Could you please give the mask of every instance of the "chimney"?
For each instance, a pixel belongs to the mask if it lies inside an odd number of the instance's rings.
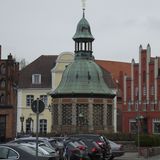
[[[0,61],[1,59],[1,44],[0,46]]]

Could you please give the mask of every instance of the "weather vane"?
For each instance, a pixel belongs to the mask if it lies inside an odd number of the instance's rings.
[[[84,18],[85,15],[85,10],[86,4],[86,0],[81,0],[82,2],[83,15]]]

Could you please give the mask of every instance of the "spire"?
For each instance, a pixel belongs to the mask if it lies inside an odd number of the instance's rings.
[[[83,18],[85,18],[85,12],[86,0],[82,0],[82,4],[83,14]]]
[[[73,39],[75,42],[75,55],[76,53],[75,59],[93,59],[92,52],[92,42],[94,41],[94,37],[92,35],[89,23],[88,22],[85,17],[85,4],[86,0],[81,0],[82,4],[83,16],[79,22],[78,23],[77,27],[76,32],[73,37]]]

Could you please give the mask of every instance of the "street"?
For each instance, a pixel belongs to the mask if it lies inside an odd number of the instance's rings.
[[[141,157],[139,157],[137,152],[126,152],[123,156],[115,158],[114,160],[160,160],[160,155],[155,156],[151,157],[145,157],[147,158]]]

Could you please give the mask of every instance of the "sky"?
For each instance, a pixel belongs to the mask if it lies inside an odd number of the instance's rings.
[[[81,0],[0,0],[0,44],[2,47],[2,59],[6,59],[10,52],[17,61],[24,59],[29,63],[33,61],[42,55],[58,55],[62,52],[71,51],[69,52],[74,52],[74,42],[72,38],[76,31],[77,24],[82,17],[82,4]],[[160,0],[86,0],[86,9],[85,14],[91,28],[92,34],[96,40],[93,43],[93,54],[96,59],[118,61],[127,62],[131,62],[132,58],[138,61],[140,43],[146,49],[148,42],[151,46],[151,53],[153,57],[160,56]]]

